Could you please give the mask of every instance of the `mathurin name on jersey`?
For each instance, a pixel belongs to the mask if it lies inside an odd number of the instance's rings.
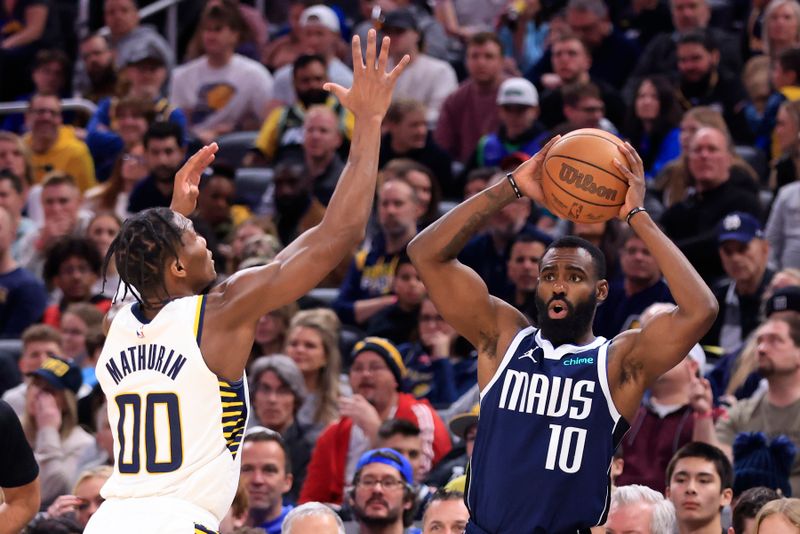
[[[176,354],[175,350],[156,344],[142,344],[129,347],[125,350],[120,351],[118,358],[110,357],[105,366],[111,377],[117,385],[129,374],[135,372],[149,370],[160,372],[174,380],[180,372],[187,360],[182,354]]]

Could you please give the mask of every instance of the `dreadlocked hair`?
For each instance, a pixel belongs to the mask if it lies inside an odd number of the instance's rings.
[[[105,285],[107,268],[112,260],[116,262],[117,271],[124,289],[123,300],[130,291],[143,308],[148,306],[147,297],[156,294],[160,288],[166,296],[160,303],[170,300],[164,277],[164,270],[168,259],[173,258],[178,259],[182,230],[176,222],[175,213],[167,208],[160,207],[145,210],[127,219],[123,224],[117,236],[109,247],[103,265],[103,280]],[[118,285],[116,293],[120,290]]]

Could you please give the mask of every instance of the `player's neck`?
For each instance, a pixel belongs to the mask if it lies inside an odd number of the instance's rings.
[[[678,530],[679,534],[719,534],[722,532],[721,519],[719,514],[718,514],[708,522],[702,525],[694,525],[678,524]]]

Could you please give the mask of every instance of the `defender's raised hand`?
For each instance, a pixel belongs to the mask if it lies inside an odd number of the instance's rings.
[[[370,29],[368,33],[368,40],[366,52],[366,64],[362,56],[360,38],[356,35],[352,40],[353,74],[353,85],[349,90],[335,83],[326,83],[323,87],[334,94],[340,102],[358,118],[363,119],[375,118],[382,120],[391,102],[392,94],[396,81],[410,60],[409,56],[405,55],[399,63],[391,72],[386,73],[390,40],[387,36],[383,38],[380,54],[376,62],[376,30]]]
[[[199,184],[201,176],[206,169],[214,160],[219,147],[216,142],[205,146],[193,155],[181,168],[176,174],[174,182],[173,193],[170,209],[187,217],[194,211],[199,193]]]

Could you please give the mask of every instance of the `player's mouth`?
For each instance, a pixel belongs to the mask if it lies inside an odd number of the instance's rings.
[[[565,301],[559,300],[554,300],[549,304],[548,309],[548,317],[552,319],[561,319],[565,318],[569,314],[569,310],[568,306]]]

